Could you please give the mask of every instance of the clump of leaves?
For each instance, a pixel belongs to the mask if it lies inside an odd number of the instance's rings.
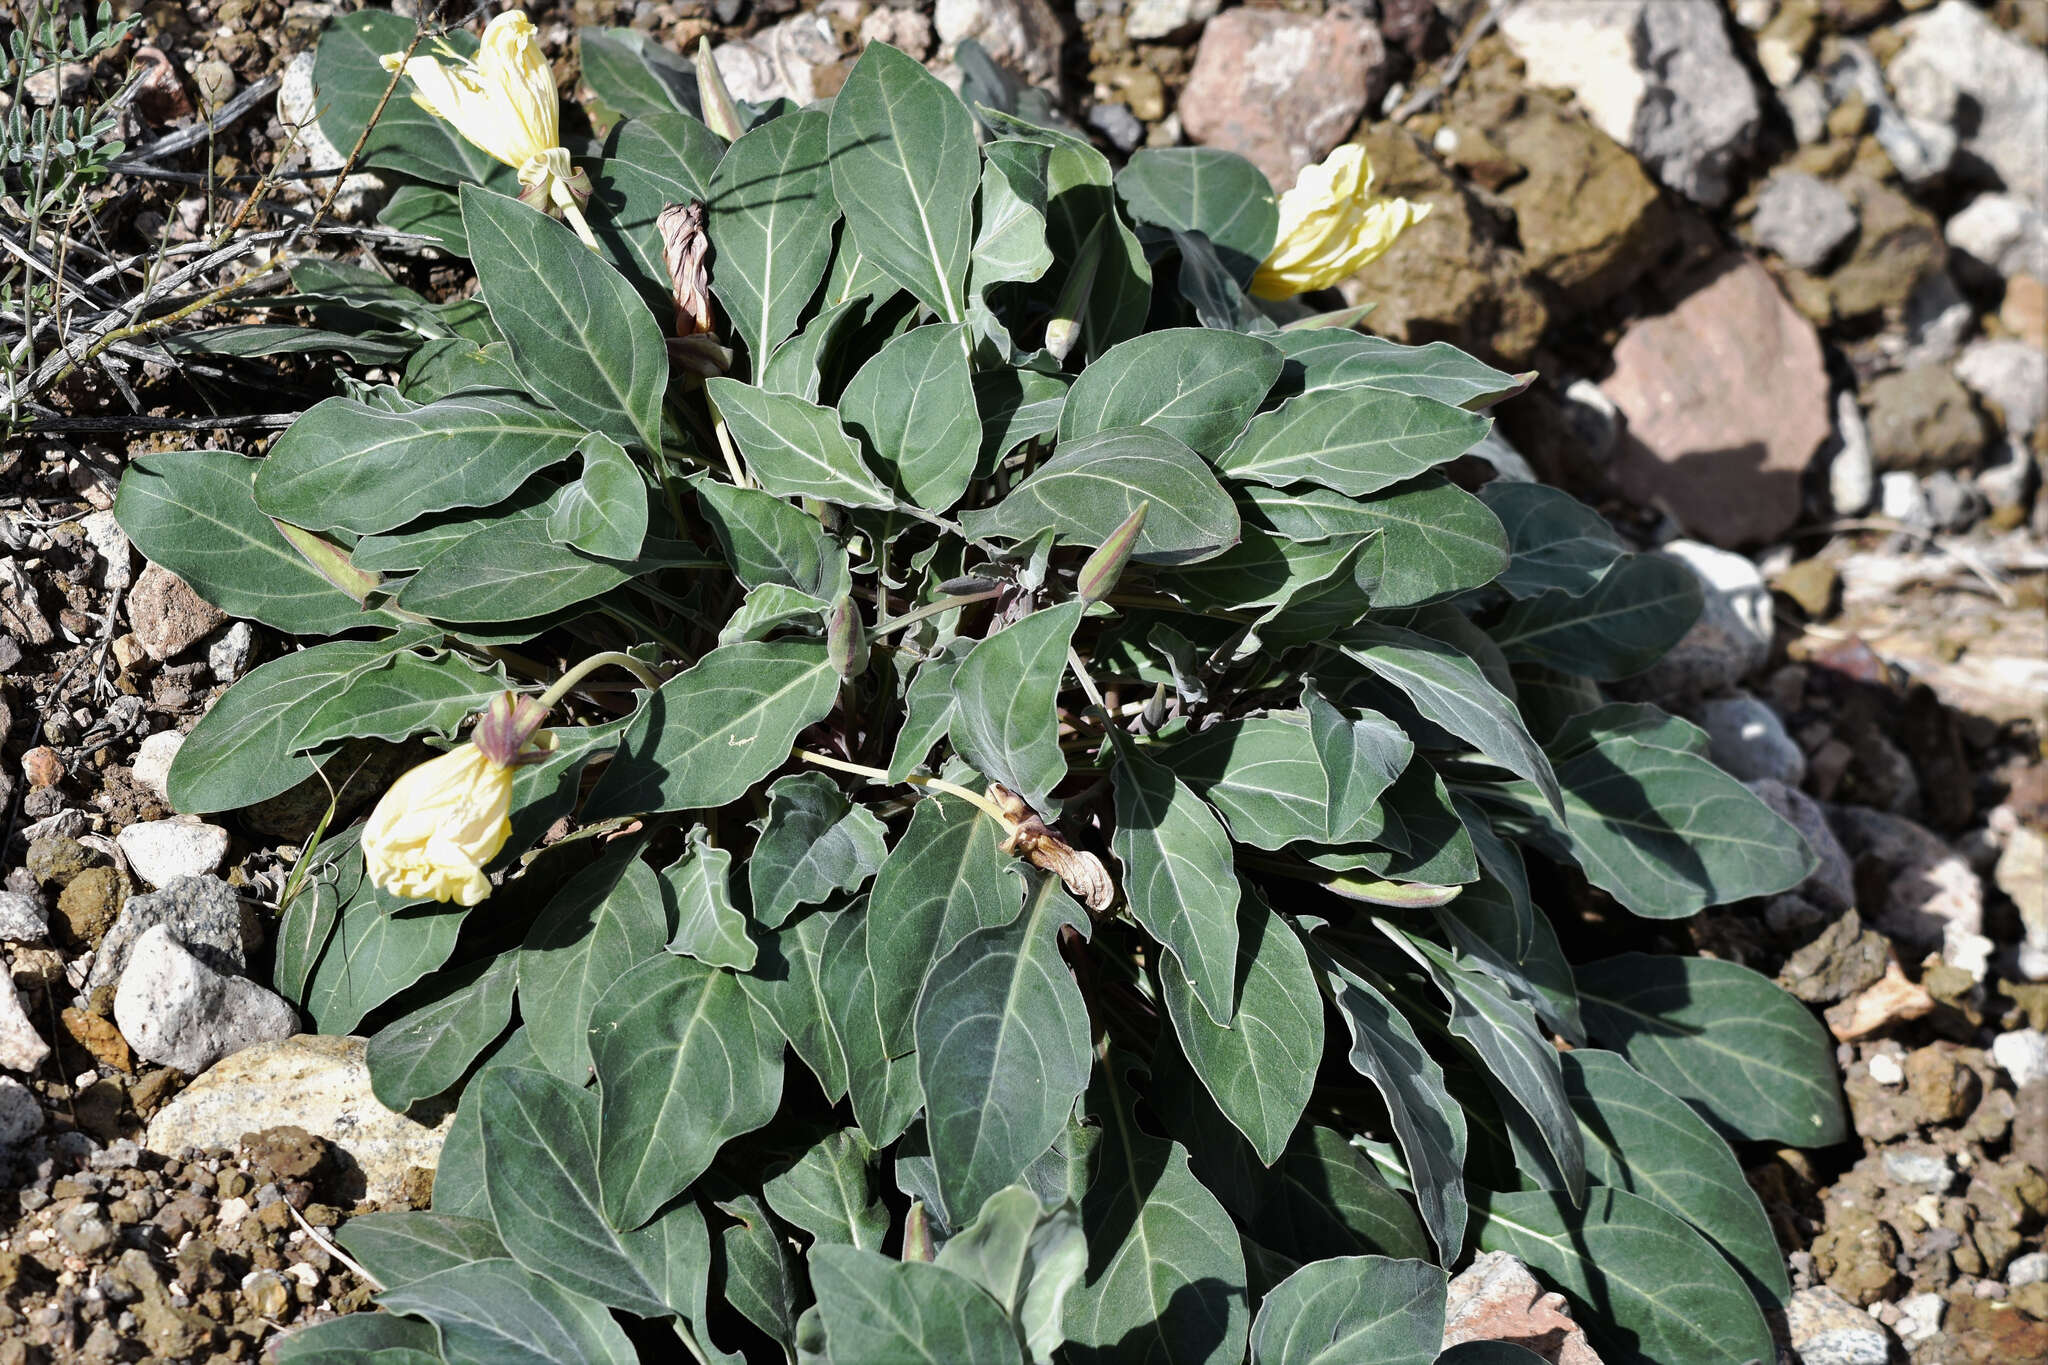
[[[372,164],[410,179],[387,211],[474,263],[478,297],[440,305],[365,270],[308,262],[295,275],[315,328],[224,329],[219,348],[331,347],[393,375],[313,407],[260,460],[206,451],[137,460],[117,509],[135,543],[227,610],[313,642],[239,681],[188,737],[169,778],[180,809],[231,811],[362,763],[363,743],[445,738],[507,685],[536,689],[579,654],[624,647],[667,677],[658,690],[581,687],[518,782],[495,894],[472,910],[395,903],[366,880],[354,830],[323,842],[280,924],[275,984],[324,1032],[366,1031],[380,1098],[456,1105],[430,1211],[357,1218],[341,1240],[383,1286],[382,1306],[288,1340],[280,1360],[608,1361],[694,1359],[1267,1362],[1436,1359],[1448,1275],[1474,1248],[1510,1250],[1567,1293],[1607,1361],[1740,1362],[1773,1354],[1764,1315],[1789,1293],[1780,1253],[1728,1141],[1827,1144],[1845,1131],[1825,1038],[1803,1006],[1735,964],[1633,953],[1569,965],[1536,888],[1591,883],[1617,928],[1794,887],[1813,862],[1795,831],[1707,758],[1700,731],[1647,705],[1605,703],[1597,685],[1645,669],[1691,626],[1699,591],[1680,565],[1628,551],[1596,515],[1552,489],[1446,478],[1519,382],[1447,346],[1401,347],[1316,316],[1282,328],[1242,290],[1275,234],[1271,190],[1247,162],[1213,150],[1144,151],[1120,171],[1076,137],[962,99],[893,48],[870,46],[828,107],[738,107],[634,34],[585,29],[581,68],[614,122],[587,169],[594,254],[438,123],[397,100],[368,143]],[[367,12],[331,20],[316,60],[331,140],[352,146],[408,25]],[[719,336],[676,348],[661,215],[703,202]]]

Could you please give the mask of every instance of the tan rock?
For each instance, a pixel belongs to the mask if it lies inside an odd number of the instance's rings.
[[[1601,386],[1629,423],[1615,475],[1623,491],[1637,501],[1665,509],[1699,539],[1730,547],[1772,540],[1791,527],[1800,512],[1800,476],[1832,428],[1828,381],[1815,331],[1785,300],[1761,265],[1746,255],[1725,258],[1707,281],[1665,314],[1641,318],[1630,326],[1614,349],[1614,372]]]
[[[232,1146],[245,1133],[288,1123],[332,1143],[361,1176],[361,1190],[348,1193],[377,1201],[397,1198],[410,1167],[434,1168],[454,1114],[420,1115],[431,1122],[390,1111],[374,1098],[365,1059],[366,1040],[355,1037],[299,1035],[239,1052],[214,1066],[157,1113],[146,1128],[145,1146],[170,1156],[189,1146]]]
[[[1442,1350],[1468,1341],[1495,1340],[1516,1344],[1554,1365],[1600,1365],[1599,1357],[1571,1316],[1563,1295],[1544,1292],[1524,1263],[1506,1252],[1485,1252],[1449,1282]]]
[[[1933,1010],[1935,1002],[1924,988],[1908,980],[1895,960],[1888,963],[1885,974],[1879,981],[1827,1010],[1824,1016],[1831,1033],[1841,1042],[1852,1042],[1875,1034],[1894,1024],[1924,1017]]]
[[[129,595],[127,607],[131,625],[145,652],[153,659],[163,661],[174,658],[227,620],[226,614],[199,596],[183,579],[153,562],[142,571]]]

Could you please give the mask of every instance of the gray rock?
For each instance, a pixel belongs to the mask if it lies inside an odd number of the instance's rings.
[[[153,1151],[172,1155],[189,1146],[233,1145],[244,1132],[277,1125],[294,1125],[331,1142],[353,1161],[365,1187],[360,1193],[344,1188],[350,1196],[387,1201],[398,1195],[410,1167],[434,1168],[453,1115],[451,1110],[424,1123],[386,1109],[374,1096],[365,1059],[366,1041],[360,1038],[300,1035],[278,1042],[261,1044],[229,1058],[181,1092],[149,1121],[144,1144]]]
[[[1898,1301],[1899,1319],[1894,1325],[1894,1329],[1902,1342],[1910,1348],[1923,1341],[1931,1340],[1939,1334],[1941,1321],[1946,1305],[1942,1297],[1933,1291],[1908,1296]]]
[[[230,625],[208,649],[208,665],[218,682],[226,683],[236,681],[248,671],[254,653],[255,639],[252,627],[245,621],[236,621]]]
[[[1848,517],[1861,516],[1870,506],[1876,491],[1876,468],[1868,432],[1860,405],[1852,391],[1845,390],[1835,395],[1835,431],[1822,453],[1829,461],[1827,466],[1830,503],[1838,516]]]
[[[1700,705],[1695,718],[1709,736],[1711,757],[1715,764],[1744,782],[1769,778],[1794,787],[1804,779],[1806,763],[1803,752],[1787,733],[1775,711],[1752,695],[1739,691],[1733,696],[1708,700]]]
[[[1829,806],[1828,821],[1851,860],[1873,859],[1886,873],[1883,902],[1877,907],[1862,907],[1872,926],[1916,950],[1942,947],[1951,932],[1978,936],[1983,930],[1984,884],[1965,859],[1934,833],[1903,817],[1862,807]]]
[[[105,566],[102,583],[110,590],[125,590],[133,581],[132,549],[130,541],[111,511],[97,511],[83,518],[80,524],[86,538],[101,557]]]
[[[2037,491],[2039,468],[2028,448],[2015,438],[2008,437],[1994,446],[1994,458],[1972,478],[1976,488],[1993,513],[2005,512],[2024,513]]]
[[[2000,1034],[1994,1039],[1991,1050],[1994,1062],[2010,1076],[2016,1088],[2048,1077],[2048,1033],[2034,1029],[2021,1029]]]
[[[298,53],[284,70],[275,109],[280,124],[293,135],[305,166],[316,169],[339,168],[347,162],[346,149],[338,148],[321,130],[317,117],[321,101],[313,82],[314,54],[310,49]],[[375,172],[359,171],[344,178],[328,210],[341,221],[363,221],[375,215],[392,192],[387,181]],[[300,182],[285,180],[284,185],[304,184],[315,195],[324,195],[333,185],[332,177]]]
[[[1946,270],[1934,270],[1918,279],[1903,307],[1904,344],[1896,349],[1893,363],[1902,370],[1922,365],[1939,365],[1952,361],[1975,324],[1976,313]]]
[[[1827,137],[1826,121],[1834,103],[1822,81],[1812,74],[1806,74],[1778,94],[1778,98],[1801,146],[1814,145]]]
[[[1879,469],[1924,471],[1939,468],[1957,468],[1972,465],[1986,444],[1986,428],[1971,396],[1945,364],[1924,364],[1901,372],[1883,375],[1866,385],[1862,394],[1874,458]]]
[[[2017,1288],[2029,1284],[2048,1281],[2048,1251],[2034,1251],[2017,1257],[2006,1266],[2005,1281],[2009,1288]]]
[[[2002,412],[2007,432],[2023,441],[2048,415],[2048,354],[2021,340],[1984,338],[1970,344],[1955,361],[1954,372],[1965,386]]]
[[[54,1221],[53,1232],[60,1246],[73,1257],[87,1258],[96,1256],[113,1244],[116,1236],[114,1227],[108,1222],[98,1204],[87,1199],[60,1212]]]
[[[1752,226],[1758,242],[1798,269],[1811,270],[1821,266],[1856,230],[1859,221],[1852,203],[1839,189],[1811,175],[1783,169],[1772,176],[1760,194]]]
[[[2048,159],[2042,156],[2042,129],[2048,127],[2048,57],[2000,29],[1984,11],[1962,0],[1945,0],[1931,11],[1904,19],[1897,28],[1907,41],[1892,61],[1888,73],[1895,89],[1934,88],[1945,80],[1968,103],[1973,117],[1962,122],[1961,149],[1993,170],[2007,189],[2048,210]]]
[[[243,977],[223,975],[197,958],[158,924],[136,939],[128,968],[122,972],[114,1000],[114,1020],[138,1057],[194,1075],[223,1058],[258,1043],[283,1040],[298,1030],[297,1012],[283,998]]]
[[[1884,1150],[1882,1158],[1883,1169],[1891,1179],[1901,1184],[1928,1188],[1938,1192],[1945,1192],[1953,1182],[1956,1173],[1950,1159],[1940,1153],[1893,1148]]]
[[[1768,777],[1746,782],[1751,791],[1796,828],[1818,860],[1818,867],[1796,891],[1802,896],[1835,915],[1855,907],[1854,866],[1827,821],[1823,807],[1801,789]]]
[[[260,920],[227,884],[213,877],[199,876],[176,880],[157,892],[129,897],[99,945],[84,992],[88,997],[120,980],[137,942],[151,929],[161,927],[186,948],[216,970],[226,973],[243,973],[261,938]]]
[[[1646,672],[1626,681],[1617,689],[1639,699],[1694,697],[1731,688],[1764,665],[1769,656],[1774,618],[1770,592],[1755,564],[1746,557],[1692,541],[1669,542],[1660,552],[1691,567],[1701,583],[1705,601],[1700,619],[1672,651]]]
[[[1803,1365],[1888,1365],[1892,1341],[1885,1327],[1836,1291],[1824,1285],[1796,1291],[1786,1306],[1786,1323],[1792,1349]]]
[[[151,734],[141,741],[131,767],[135,781],[165,800],[169,800],[167,785],[170,768],[184,742],[184,735],[174,729]]]
[[[1829,94],[1835,104],[1857,95],[1870,108],[1874,121],[1874,135],[1890,161],[1909,184],[1923,184],[1945,173],[1956,154],[1957,136],[1950,126],[1911,120],[1892,99],[1883,72],[1869,48],[1858,39],[1841,39],[1837,46],[1837,57],[1826,73]]]
[[[1136,148],[1144,139],[1144,128],[1128,106],[1118,102],[1105,102],[1091,105],[1086,115],[1088,125],[1100,132],[1120,151],[1127,153]]]
[[[1943,232],[1948,245],[1988,272],[2006,278],[2023,273],[2048,281],[2048,214],[2017,195],[1993,191],[1976,197],[1969,205],[1948,220]]]
[[[1222,0],[1133,0],[1126,12],[1125,29],[1128,38],[1141,41],[1157,41],[1204,23],[1218,12]]]
[[[46,909],[40,897],[22,892],[0,891],[0,941],[28,943],[39,942],[47,937],[49,928]]]
[[[0,1067],[31,1074],[49,1055],[50,1047],[27,1016],[11,977],[0,974]]]
[[[44,1124],[43,1110],[34,1093],[21,1083],[10,1077],[0,1076],[0,1154],[10,1153],[41,1131]]]
[[[1504,12],[1498,24],[1505,39],[1525,63],[1531,84],[1571,89],[1598,128],[1635,152],[1660,182],[1710,207],[1725,202],[1733,189],[1731,177],[1753,142],[1762,118],[1759,96],[1725,29],[1721,7],[1712,0],[1529,0]]]
[[[1031,83],[1051,87],[1058,85],[1060,52],[1066,36],[1058,11],[1045,0],[938,0],[933,19],[942,58],[950,58],[959,41],[974,38],[997,63],[1021,74]]]
[[[152,887],[164,887],[180,879],[202,876],[215,870],[226,855],[230,837],[225,829],[187,816],[128,825],[117,834],[116,842],[135,874]]]
[[[818,14],[797,14],[741,40],[719,44],[712,53],[721,75],[734,98],[758,104],[788,97],[802,106],[819,97],[813,81],[818,68],[840,59],[839,46],[828,20]]]
[[[1966,530],[1982,518],[1988,509],[1983,496],[1973,484],[1958,476],[1954,471],[1944,469],[1935,471],[1922,478],[1920,487],[1931,529],[1939,532],[1956,533]]]

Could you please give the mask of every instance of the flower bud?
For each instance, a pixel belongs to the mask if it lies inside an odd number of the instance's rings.
[[[828,658],[842,678],[851,679],[865,671],[869,658],[869,645],[859,612],[850,596],[839,598],[827,619]]]
[[[360,844],[367,876],[382,891],[405,900],[434,900],[472,907],[490,895],[491,885],[483,870],[509,839],[513,768],[494,761],[472,742],[408,770],[385,792],[365,825]]]
[[[1149,500],[1139,504],[1082,566],[1077,578],[1077,593],[1084,602],[1093,603],[1102,601],[1112,592],[1128,564],[1143,528],[1149,508]]]

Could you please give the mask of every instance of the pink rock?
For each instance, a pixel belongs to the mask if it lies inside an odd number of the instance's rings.
[[[1522,1261],[1506,1252],[1486,1252],[1449,1282],[1442,1350],[1468,1341],[1497,1340],[1520,1346],[1554,1365],[1601,1365],[1600,1359],[1572,1318],[1562,1294],[1544,1292]]]
[[[1727,548],[1769,541],[1788,531],[1800,513],[1800,476],[1831,428],[1828,382],[1815,329],[1781,295],[1769,275],[1752,257],[1730,257],[1708,280],[1666,313],[1643,318],[1630,325],[1615,348],[1613,373],[1601,386],[1627,420],[1628,434],[1614,473],[1625,495],[1668,511],[1695,537]]]
[[[1370,21],[1333,14],[1312,18],[1279,10],[1235,8],[1216,16],[1204,30],[1193,70],[1177,106],[1184,130],[1193,141],[1237,152],[1257,164],[1278,191],[1291,187],[1300,168],[1320,160],[1349,136],[1362,114],[1379,100],[1389,84],[1388,55],[1378,28]]]
[[[226,614],[199,596],[183,579],[152,562],[141,572],[128,598],[127,609],[134,632],[149,657],[160,662],[174,658],[227,620]]]

